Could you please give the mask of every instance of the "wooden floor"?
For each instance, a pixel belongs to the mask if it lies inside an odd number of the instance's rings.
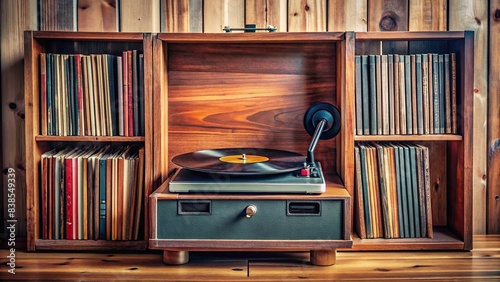
[[[138,253],[114,253],[110,252],[94,253],[68,252],[34,252],[16,251],[15,275],[9,274],[7,265],[9,253],[5,250],[1,250],[0,280],[93,280],[165,280],[188,281],[241,280],[256,281],[324,280],[404,280],[408,279],[437,280],[473,280],[477,281],[492,280],[500,281],[500,235],[475,235],[474,240],[474,250],[469,252],[462,251],[446,252],[427,251],[417,252],[338,252],[336,265],[325,267],[314,266],[309,263],[308,253],[254,253],[250,252],[226,253],[213,252],[205,253],[191,253],[191,262],[181,266],[167,266],[162,263],[162,254],[158,252]]]

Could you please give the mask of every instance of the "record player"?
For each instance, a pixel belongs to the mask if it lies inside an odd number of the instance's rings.
[[[351,187],[352,157],[346,155],[351,151],[354,101],[350,99],[349,65],[352,50],[346,50],[346,38],[344,33],[259,33],[203,34],[159,34],[154,44],[155,70],[159,70],[158,84],[153,86],[153,161],[152,168],[155,190],[149,197],[149,248],[163,250],[163,261],[168,264],[187,263],[189,251],[310,251],[311,264],[330,265],[334,263],[337,248],[351,248],[351,199],[346,187]]]
[[[311,263],[318,265],[330,265],[335,262],[336,248],[353,246],[350,237],[350,197],[338,179],[327,186],[320,162],[315,161],[314,151],[319,139],[332,139],[340,130],[340,114],[337,108],[327,103],[317,103],[308,109],[304,116],[304,127],[312,137],[306,156],[290,151],[260,148],[233,148],[211,149],[182,154],[173,157],[172,162],[181,167],[152,196],[151,211],[153,224],[150,248],[164,250],[164,263],[171,264],[180,264],[188,262],[188,251],[197,250],[311,250]]]
[[[182,154],[174,157],[172,162],[183,168],[176,172],[169,183],[169,191],[175,193],[291,193],[312,194],[325,192],[325,181],[320,163],[314,160],[314,151],[319,139],[330,139],[337,135],[340,130],[340,113],[336,107],[328,103],[317,103],[309,108],[305,114],[303,123],[305,129],[312,137],[307,153],[307,157],[298,153],[286,151],[261,148],[233,148],[211,149]]]

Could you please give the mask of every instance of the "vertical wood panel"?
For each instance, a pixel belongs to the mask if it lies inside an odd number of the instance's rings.
[[[268,0],[267,13],[268,23],[266,24],[276,26],[278,27],[278,31],[282,32],[286,32],[288,30],[287,23],[287,0]]]
[[[278,27],[278,31],[285,32],[287,31],[287,0],[280,0],[276,1],[272,0],[247,0],[245,3],[245,24],[256,24],[257,27],[267,27],[268,25],[272,25]]]
[[[189,0],[189,11],[190,31],[193,32],[203,32],[203,0]]]
[[[500,0],[490,0],[490,8],[489,13],[490,21],[489,32],[490,36],[489,41],[489,94],[490,92],[488,103],[489,107],[488,112],[488,164],[487,171],[488,169],[487,190],[488,188],[486,203],[487,201],[487,233],[500,233],[500,221],[499,217],[500,213],[500,192],[500,63],[500,56],[499,52],[500,40]]]
[[[294,32],[305,31],[309,32],[326,31],[326,16],[327,12],[326,7],[326,1],[320,0],[288,0],[288,32]]]
[[[362,32],[367,31],[368,15],[368,11],[367,0],[328,0],[328,31],[351,31]]]
[[[160,13],[161,32],[203,32],[203,0],[161,0],[160,5],[161,6]]]
[[[338,142],[337,149],[337,171],[343,180],[345,187],[351,196],[351,199],[354,199],[354,158],[352,157],[354,154],[354,118],[355,106],[354,97],[355,87],[354,60],[355,50],[354,41],[355,36],[353,32],[346,32],[345,41],[339,44],[341,50],[339,50],[337,74],[338,73],[340,82],[337,87],[338,92],[337,97],[341,112],[345,113],[341,116],[341,134],[337,138]],[[350,215],[354,216],[354,201],[351,201]],[[351,227],[354,218],[351,216]]]
[[[368,0],[368,31],[404,31],[408,30],[408,0]],[[402,42],[395,43],[393,42],[384,42],[382,48],[384,49],[384,53],[403,54],[407,54],[407,44]],[[372,54],[376,54],[380,53],[371,48],[380,48],[377,46],[365,46],[371,49],[369,53]]]
[[[447,31],[447,0],[413,0],[409,2],[409,31]]]
[[[466,93],[466,95],[474,95],[473,132],[473,196],[474,200],[473,221],[473,225],[474,233],[485,233],[486,207],[486,190],[487,128],[488,95],[487,82],[488,75],[487,71],[488,61],[487,51],[488,37],[488,1],[482,1],[456,0],[449,2],[449,30],[474,30],[474,54],[474,93]]]
[[[189,14],[189,0],[166,0],[162,1],[165,8],[165,32],[190,32],[190,27],[189,23],[190,19]]]
[[[368,31],[404,31],[408,30],[408,18],[407,14],[408,6],[408,0],[368,0]]]
[[[2,147],[2,166],[3,176],[2,209],[3,213],[2,222],[2,231],[5,225],[4,221],[7,217],[7,175],[5,171],[9,168],[15,169],[16,198],[16,210],[15,214],[17,219],[16,232],[19,237],[26,237],[26,213],[25,204],[26,200],[25,177],[25,148],[24,93],[24,66],[23,62],[24,54],[24,30],[35,30],[37,26],[37,5],[36,0],[20,0],[18,1],[0,1],[1,41],[0,53],[1,71],[1,79]]]
[[[129,32],[160,32],[160,0],[144,0],[140,1],[132,0],[120,0],[120,31]]]
[[[224,26],[229,26],[235,28],[244,27],[245,9],[245,0],[204,0],[204,33],[222,33]]]
[[[101,32],[114,32],[118,31],[118,21],[116,4],[116,0],[78,0],[78,31]]]
[[[246,0],[245,3],[245,24],[256,24],[257,27],[264,27],[268,25],[267,16],[267,8],[268,0]]]
[[[39,10],[39,30],[56,31],[77,31],[77,0],[38,0]]]

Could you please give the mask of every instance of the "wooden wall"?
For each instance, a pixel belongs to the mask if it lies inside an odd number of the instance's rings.
[[[25,199],[24,175],[25,161],[24,139],[23,30],[119,31],[142,32],[222,32],[223,26],[242,27],[246,23],[255,23],[260,27],[276,25],[279,32],[314,31],[380,31],[403,30],[418,31],[441,30],[475,30],[474,117],[474,162],[473,166],[474,226],[474,233],[500,233],[500,147],[500,68],[495,62],[500,62],[500,0],[338,0],[33,0],[1,0],[0,4],[1,32],[1,79],[2,149],[1,156],[3,175],[1,203],[5,206],[1,210],[3,221],[1,230],[5,230],[7,191],[7,168],[16,169],[16,195],[18,226],[17,230],[18,236],[26,236],[24,203]]]

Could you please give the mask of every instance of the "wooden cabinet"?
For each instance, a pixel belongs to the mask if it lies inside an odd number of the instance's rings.
[[[152,191],[152,134],[151,121],[152,105],[151,101],[152,81],[151,67],[152,63],[152,35],[139,33],[96,33],[74,32],[47,32],[25,31],[25,96],[26,118],[26,178],[28,223],[27,221],[28,250],[60,250],[145,249],[148,235],[149,222],[147,210],[149,195]],[[137,145],[144,148],[144,188],[141,196],[144,203],[141,220],[143,226],[139,232],[138,240],[70,240],[62,239],[54,240],[42,239],[44,209],[46,205],[42,199],[42,182],[41,155],[45,152],[63,145],[78,147],[89,145],[108,145],[115,146]],[[42,109],[42,82],[40,70],[40,54],[45,53],[70,54],[108,54],[117,56],[128,50],[136,50],[143,54],[144,64],[143,80],[144,86],[143,100],[144,124],[144,132],[135,136],[96,136],[96,134],[78,134],[74,136],[60,136],[56,134],[49,135],[43,128],[47,126],[47,116]]]
[[[310,250],[313,264],[330,265],[334,263],[336,248],[351,247],[350,229],[350,199],[343,182],[350,171],[343,167],[352,167],[352,158],[347,157],[345,146],[353,146],[352,125],[343,117],[340,135],[334,139],[320,141],[314,154],[326,173],[326,193],[319,195],[295,195],[274,193],[256,194],[199,193],[181,194],[169,193],[167,179],[177,167],[170,161],[175,155],[207,149],[230,148],[262,148],[291,151],[306,155],[311,139],[303,126],[303,118],[307,109],[317,102],[327,102],[341,109],[350,103],[346,81],[347,61],[352,54],[346,50],[353,37],[353,33],[229,33],[225,34],[158,34],[153,46],[155,61],[153,67],[155,75],[153,103],[154,107],[154,148],[155,154],[154,177],[157,185],[163,184],[151,196],[151,214],[152,220],[150,248],[164,250],[164,262],[176,264],[187,262],[186,251],[215,249],[270,250]],[[286,202],[300,200],[321,202],[324,209],[321,216],[313,218],[306,216],[298,218],[286,214]],[[196,199],[213,204],[213,215],[178,215],[177,202]],[[253,204],[262,214],[246,221],[241,211]],[[310,235],[307,226],[315,230],[309,223],[332,225],[321,234]],[[177,221],[192,222],[194,230],[174,230]],[[199,233],[199,222],[204,220],[207,225],[225,226],[216,230],[204,227]],[[340,214],[328,209],[328,205],[338,205]],[[273,232],[257,226],[273,226]],[[288,230],[294,224],[302,227]],[[339,215],[343,220],[332,220]],[[272,223],[278,218],[281,224]]]
[[[430,181],[433,230],[434,234],[433,238],[370,239],[360,239],[354,232],[354,239],[353,248],[359,250],[390,250],[394,249],[417,250],[434,250],[445,249],[468,250],[472,249],[472,122],[473,96],[473,32],[467,31],[455,32],[360,32],[355,34],[355,55],[386,55],[390,54],[409,55],[424,54],[454,54],[456,58],[456,128],[455,132],[437,131],[432,132],[425,132],[417,131],[412,134],[407,133],[361,134],[353,127],[354,142],[395,142],[420,144],[429,148],[430,160]],[[347,188],[352,196],[355,190],[353,186],[348,185]],[[350,112],[356,112],[355,106],[343,110]],[[354,218],[360,215],[354,211]],[[351,156],[355,153],[351,151],[347,153]]]
[[[442,249],[467,250],[472,249],[472,176],[473,40],[473,33],[468,31],[445,32],[245,33],[215,34],[163,33],[156,34],[128,33],[34,32],[25,32],[26,167],[28,215],[28,250],[99,249],[144,249],[155,235],[148,231],[155,223],[151,222],[147,211],[144,215],[144,231],[139,241],[77,240],[44,240],[40,238],[42,209],[40,196],[41,182],[41,153],[63,144],[142,144],[145,149],[145,186],[144,195],[145,211],[149,210],[149,195],[166,181],[176,167],[170,160],[176,155],[211,148],[251,147],[286,150],[306,154],[310,139],[303,127],[302,118],[308,107],[317,102],[327,102],[339,107],[341,114],[341,132],[333,139],[319,142],[315,152],[316,158],[321,163],[329,184],[346,188],[351,197],[355,197],[355,168],[354,147],[360,142],[411,142],[427,146],[432,154],[430,173],[434,238],[372,239],[359,239],[356,232],[352,232],[353,250],[438,250]],[[129,49],[139,49],[144,55],[144,122],[145,136],[128,137],[112,136],[50,136],[42,133],[43,116],[41,111],[39,53],[105,53],[116,54]],[[410,54],[456,53],[456,132],[433,134],[358,134],[356,130],[356,78],[355,55]],[[353,219],[359,215],[352,204],[348,218]]]

